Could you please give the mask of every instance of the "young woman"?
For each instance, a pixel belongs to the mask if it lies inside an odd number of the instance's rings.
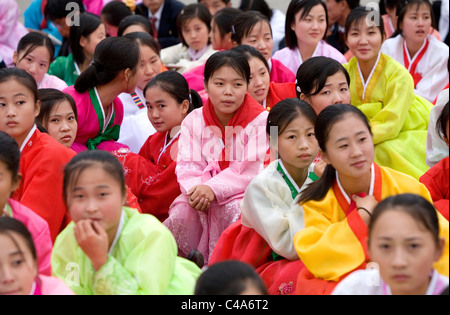
[[[346,42],[354,57],[344,66],[350,74],[350,80],[351,104],[359,108],[367,117],[373,127],[373,138],[375,145],[375,161],[379,164],[406,173],[418,179],[428,168],[425,162],[426,158],[426,143],[427,131],[431,107],[431,103],[414,93],[414,85],[412,77],[404,67],[390,57],[380,52],[384,37],[383,23],[379,21],[369,25],[365,22],[367,17],[373,11],[360,7],[353,10],[349,15],[346,22]]]
[[[94,51],[99,42],[106,38],[106,29],[100,18],[93,14],[86,12],[79,15],[79,24],[75,24],[70,27],[70,34],[69,41],[71,52],[68,56],[61,56],[51,63],[48,73],[56,76],[65,81],[68,86],[74,85],[78,77],[83,71],[87,69],[93,60]]]
[[[183,8],[177,19],[177,26],[180,37],[181,43],[161,50],[161,59],[164,65],[169,68],[173,68],[178,72],[182,73],[202,64],[215,52],[210,42],[209,37],[211,18],[209,11],[203,4],[191,4]]]
[[[299,260],[293,244],[293,236],[304,227],[303,209],[298,203],[299,193],[316,179],[311,165],[318,153],[318,145],[314,135],[314,126],[316,114],[309,104],[296,98],[290,98],[277,103],[270,112],[267,121],[267,133],[270,138],[271,150],[276,152],[276,160],[272,162],[252,180],[246,189],[241,205],[241,219],[233,224],[223,232],[215,248],[210,261],[212,265],[219,261],[233,259],[243,261],[252,265],[264,281],[270,294],[293,294],[299,271],[304,267],[303,263]]]
[[[168,219],[163,222],[173,233],[177,241],[180,256],[187,257],[192,250],[198,250],[203,256],[206,264],[222,232],[240,217],[240,201],[249,182],[262,168],[268,147],[265,126],[268,112],[247,93],[250,71],[247,59],[232,50],[214,53],[207,61],[205,67],[205,85],[209,98],[203,107],[195,110],[184,119],[179,140],[176,172],[182,193],[171,205]]]
[[[64,196],[72,221],[56,240],[52,256],[52,273],[60,278],[77,294],[90,295],[94,294],[121,295],[152,294],[156,295],[175,294],[192,294],[200,271],[193,263],[177,256],[176,244],[170,232],[153,216],[139,213],[134,209],[123,206],[126,198],[126,189],[122,166],[115,156],[103,150],[91,150],[81,152],[70,161],[64,170]],[[74,271],[67,266],[77,267],[77,278],[71,277]]]
[[[73,97],[77,105],[78,117],[78,130],[75,142],[89,149],[101,149],[113,151],[126,146],[117,142],[120,134],[120,126],[123,120],[124,110],[123,104],[118,97],[123,92],[130,93],[135,91],[138,80],[141,76],[140,57],[140,52],[138,44],[129,38],[121,37],[110,37],[101,41],[95,50],[93,62],[79,77],[74,85],[63,90]]]
[[[333,58],[342,63],[348,62],[343,55],[336,49],[324,41],[328,27],[328,16],[326,6],[324,2],[320,0],[292,0],[287,10],[286,16],[285,33],[286,47],[278,51],[274,54],[273,58],[280,61],[294,73],[296,73],[300,65],[306,60],[315,56],[324,56]]]
[[[398,35],[385,41],[380,50],[394,59],[404,65],[413,78],[414,82],[414,92],[431,102],[434,102],[439,93],[449,84],[449,75],[447,68],[449,53],[448,46],[433,36],[429,34],[428,30],[436,24],[434,18],[432,4],[427,0],[410,0],[402,7],[398,13],[398,27],[397,31]]]
[[[67,87],[67,84],[59,78],[53,75],[49,75],[47,72],[54,57],[54,46],[49,37],[39,32],[31,32],[21,38],[18,44],[17,49],[14,53],[13,58],[15,66],[28,72],[36,81],[38,89],[45,88],[52,88],[62,90]]]
[[[449,277],[441,275],[433,268],[433,264],[440,259],[444,249],[445,241],[439,234],[439,221],[433,206],[426,198],[413,194],[401,194],[386,198],[374,209],[369,228],[368,247],[372,263],[377,265],[372,268],[353,272],[336,287],[332,294],[381,295],[440,295],[449,284]]]
[[[315,132],[322,158],[327,164],[322,176],[302,192],[299,203],[303,206],[305,227],[294,236],[294,247],[306,268],[301,270],[297,283],[297,293],[329,294],[338,282],[350,272],[365,267],[369,259],[367,248],[368,225],[371,221],[373,210],[377,203],[389,196],[401,193],[412,193],[420,195],[431,201],[430,195],[426,187],[410,176],[374,163],[374,147],[370,125],[365,115],[354,106],[346,104],[337,104],[326,108],[318,115],[315,126]],[[448,274],[448,221],[436,212],[439,218],[440,235],[446,238],[446,248],[442,257],[435,265],[436,269],[446,275]]]
[[[142,212],[152,214],[161,221],[167,220],[169,208],[174,199],[181,194],[175,171],[177,155],[177,149],[181,123],[187,115],[194,109],[202,106],[200,96],[194,91],[189,89],[186,81],[180,73],[172,71],[168,71],[159,74],[148,83],[143,92],[145,96],[146,104],[147,118],[157,131],[147,139],[138,154],[130,153],[121,150],[114,152],[123,165],[127,185],[138,199]]]
[[[65,147],[48,134],[40,132],[36,127],[35,120],[39,113],[40,105],[37,95],[37,87],[34,78],[23,70],[15,68],[0,69],[0,130],[5,132],[14,138],[20,148],[21,154],[19,171],[22,175],[22,179],[12,198],[18,201],[35,212],[47,221],[53,242],[61,230],[67,225],[69,219],[62,196],[62,168],[76,153],[72,150]]]

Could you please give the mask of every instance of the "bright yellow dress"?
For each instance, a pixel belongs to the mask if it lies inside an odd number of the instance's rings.
[[[429,169],[425,162],[426,156],[426,141],[429,118],[432,104],[414,93],[414,82],[408,71],[400,64],[392,58],[384,54],[380,53],[378,61],[365,87],[363,83],[355,56],[344,66],[350,74],[351,104],[357,107],[364,113],[371,123],[375,148],[375,162],[379,164],[413,176],[417,179]]]

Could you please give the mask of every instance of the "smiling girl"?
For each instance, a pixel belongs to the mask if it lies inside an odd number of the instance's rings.
[[[278,59],[294,73],[296,73],[300,65],[309,58],[315,56],[324,56],[333,58],[342,63],[347,62],[344,56],[336,49],[324,41],[328,25],[328,16],[326,6],[324,2],[320,0],[292,0],[287,10],[286,16],[285,33],[286,47],[276,52],[272,58]]]
[[[318,115],[315,127],[315,132],[322,158],[327,164],[322,176],[302,192],[300,202],[304,210],[305,228],[294,236],[294,245],[299,257],[306,267],[300,272],[297,284],[297,294],[329,294],[340,280],[348,273],[356,269],[364,268],[369,258],[367,251],[368,226],[371,221],[373,210],[379,201],[389,196],[401,193],[415,193],[431,201],[427,188],[412,177],[374,163],[374,148],[371,130],[368,120],[360,110],[350,104],[337,104],[326,108]],[[446,248],[442,257],[434,266],[442,273],[448,275],[448,221],[438,213],[440,229],[440,235],[446,238]]]

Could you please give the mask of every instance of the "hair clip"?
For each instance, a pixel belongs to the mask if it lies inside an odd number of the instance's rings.
[[[297,79],[296,78],[295,83],[296,91],[299,93],[301,93],[301,89],[298,85],[297,83]]]
[[[234,25],[231,25],[232,34],[235,34],[235,30]]]

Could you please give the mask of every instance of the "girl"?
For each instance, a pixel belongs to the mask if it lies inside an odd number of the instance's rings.
[[[201,4],[190,4],[183,8],[178,16],[177,21],[178,34],[180,34],[180,39],[181,43],[161,50],[161,61],[169,68],[173,68],[179,72],[182,73],[204,63],[215,51],[210,44],[209,36],[211,19],[211,15],[206,7]]]
[[[74,85],[63,90],[73,97],[77,105],[78,117],[78,130],[75,142],[89,149],[100,149],[113,151],[126,146],[117,142],[120,132],[120,128],[123,118],[124,109],[118,95],[124,92],[129,93],[134,92],[142,70],[139,66],[140,58],[140,51],[137,43],[129,38],[121,37],[111,37],[105,39],[96,47],[93,62],[79,77]]]
[[[235,46],[240,45],[248,45],[257,49],[267,61],[270,71],[270,80],[278,83],[295,82],[295,73],[289,69],[279,60],[272,58],[273,46],[273,42],[272,31],[269,20],[264,15],[259,12],[251,11],[253,12],[248,11],[240,14],[233,19],[233,26],[232,39]]]
[[[149,137],[139,152],[139,155],[131,153],[126,153],[119,151],[115,153],[123,164],[127,184],[138,199],[143,212],[152,214],[162,222],[168,217],[169,207],[173,200],[181,194],[180,188],[175,173],[177,149],[181,123],[186,116],[194,109],[203,106],[200,97],[195,91],[189,89],[186,81],[179,72],[169,71],[158,74],[144,89],[149,122],[156,128],[157,132]]]
[[[123,103],[124,111],[124,118],[121,127],[118,141],[130,147],[131,152],[138,153],[147,138],[155,132],[155,129],[150,122],[147,116],[147,112],[143,90],[150,81],[152,79],[163,70],[159,54],[160,52],[159,45],[156,40],[152,38],[148,33],[136,32],[125,35],[125,37],[133,40],[140,46],[140,63],[141,73],[135,90],[131,93],[123,93],[118,96]]]
[[[314,125],[316,114],[309,104],[296,98],[290,98],[277,103],[268,115],[266,131],[270,138],[271,150],[277,152],[278,159],[272,162],[252,180],[246,189],[241,205],[242,218],[225,230],[218,242],[211,258],[210,265],[222,260],[235,259],[251,264],[264,281],[270,294],[293,294],[298,273],[304,266],[299,260],[293,244],[293,236],[304,227],[303,212],[302,208],[298,203],[299,193],[312,182],[315,177],[311,165],[318,153],[318,145],[314,135]]]
[[[82,146],[78,144],[74,143],[78,128],[78,117],[76,104],[71,95],[54,89],[38,89],[38,99],[40,100],[41,106],[39,114],[36,119],[36,122],[46,130],[48,134],[57,140],[61,144],[78,152],[82,150]]]
[[[101,19],[106,28],[106,33],[110,36],[115,37],[113,36],[118,36],[118,27],[120,23],[124,18],[133,14],[130,7],[126,3],[122,1],[111,1],[103,6],[100,16]]]
[[[262,168],[268,146],[265,131],[265,125],[267,114],[263,107],[247,94],[250,72],[247,60],[235,51],[222,51],[214,54],[207,61],[205,67],[205,88],[210,97],[203,107],[195,110],[183,121],[178,146],[179,150],[177,159],[176,174],[182,193],[171,205],[168,219],[163,222],[173,233],[177,242],[180,255],[186,257],[194,249],[203,254],[206,264],[222,232],[240,216],[240,201],[249,182]]]
[[[431,102],[434,102],[439,93],[446,87],[449,81],[449,74],[446,68],[448,62],[449,54],[448,46],[431,35],[428,31],[435,23],[432,6],[428,0],[409,0],[400,10],[398,16],[398,27],[397,31],[398,35],[385,41],[382,46],[381,51],[394,59],[406,67],[413,78],[414,82],[414,90],[416,94],[421,96]]]
[[[243,55],[248,61],[250,68],[250,82],[248,88],[248,93],[266,109],[270,111],[272,107],[280,101],[287,98],[296,97],[295,91],[293,83],[280,83],[270,82],[269,67],[265,58],[253,47],[246,45],[240,45],[232,49]]]
[[[324,41],[328,27],[328,16],[325,3],[321,0],[293,0],[290,3],[286,13],[285,34],[286,47],[278,51],[274,54],[273,58],[280,61],[295,73],[303,62],[313,56],[324,56],[333,58],[343,64],[347,62],[342,53]]]
[[[69,220],[62,197],[62,168],[75,154],[75,152],[63,146],[50,136],[37,130],[35,123],[35,119],[39,113],[40,103],[37,97],[37,87],[34,78],[23,70],[15,68],[0,69],[0,131],[4,131],[14,138],[20,148],[21,154],[19,171],[22,175],[22,179],[12,198],[36,212],[40,216],[47,221],[53,241],[61,230],[65,227]]]
[[[354,106],[346,104],[337,104],[326,108],[318,115],[315,127],[315,132],[322,158],[327,164],[322,176],[302,192],[299,202],[303,207],[305,228],[294,235],[294,246],[299,257],[306,267],[301,270],[297,282],[297,294],[329,294],[337,283],[349,272],[365,267],[368,259],[366,238],[368,234],[367,226],[371,220],[373,209],[379,201],[391,195],[402,193],[414,193],[422,196],[431,201],[430,195],[425,186],[409,176],[386,167],[379,166],[373,162],[374,148],[369,122],[364,114]],[[448,222],[438,213],[442,236],[446,238],[446,248],[443,256],[435,266],[438,271],[448,275]]]
[[[75,23],[70,27],[70,31],[69,44],[72,52],[67,56],[58,57],[50,66],[48,73],[56,76],[65,81],[69,87],[70,86],[74,85],[79,75],[88,68],[92,61],[95,49],[99,42],[106,38],[106,28],[99,17],[90,13],[81,13],[79,16],[79,24]]]
[[[2,269],[0,273],[0,295],[73,295],[74,293],[58,278],[42,274],[38,270],[38,257],[36,253],[36,248],[31,235],[26,226],[21,222],[15,219],[7,217],[0,217],[0,265],[2,265]]]
[[[239,14],[240,10],[231,7],[227,7],[217,12],[211,19],[211,28],[209,36],[213,50],[229,50],[234,46],[231,38],[232,34],[232,19]],[[190,88],[195,90],[202,96],[202,100],[206,102],[208,97],[204,89],[204,73],[205,63],[202,64],[184,72],[183,75],[186,79]]]
[[[428,200],[420,196],[412,194],[401,194],[386,198],[374,209],[369,227],[368,247],[371,259],[379,267],[363,270],[359,270],[352,273],[335,288],[332,294],[393,295],[440,295],[449,284],[449,278],[439,274],[433,267],[433,263],[439,260],[444,250],[445,240],[439,236],[439,221],[433,206]]]
[[[153,216],[139,213],[133,209],[123,206],[126,196],[125,181],[121,164],[111,153],[100,150],[82,151],[71,160],[64,170],[64,195],[72,221],[64,231],[57,238],[52,255],[52,269],[54,274],[65,281],[77,294],[106,294],[110,295],[127,294],[192,294],[200,270],[190,261],[177,257],[176,244],[170,232]],[[75,272],[66,266],[76,265],[78,278],[70,276]]]
[[[21,175],[18,173],[20,161],[20,151],[18,146],[14,139],[3,131],[0,131],[0,209],[2,209],[0,216],[4,215],[15,218],[25,224],[32,236],[34,242],[37,246],[37,252],[39,273],[51,276],[50,258],[53,245],[50,235],[49,227],[46,221],[31,210],[20,203],[10,198],[12,194],[17,188],[21,180]]]
[[[369,14],[375,18],[380,17],[372,11],[361,7],[353,10],[347,18],[345,40],[354,57],[344,66],[349,73],[351,82],[350,88],[351,96],[351,104],[357,107],[364,112],[373,127],[373,139],[375,146],[375,161],[379,164],[406,173],[418,179],[428,168],[425,162],[426,156],[426,144],[427,130],[431,107],[431,103],[414,93],[413,80],[407,70],[392,58],[380,52],[381,47],[384,37],[383,23],[376,19],[373,24],[366,23]]]
[[[351,100],[350,89],[349,90],[350,80],[349,75],[346,69],[337,60],[327,57],[320,56],[309,58],[299,67],[296,78],[296,93],[298,97],[311,105],[315,111],[317,115],[325,108],[334,104],[344,103],[349,104]]]
[[[20,39],[16,51],[14,52],[13,59],[15,66],[28,72],[35,80],[39,89],[42,88],[54,88],[62,91],[68,85],[62,80],[56,76],[47,74],[50,65],[54,57],[54,47],[49,37],[39,32],[31,32]]]
[[[449,156],[442,158],[442,160],[432,167],[423,175],[418,179],[429,189],[435,207],[448,221],[449,217]],[[449,102],[447,101],[437,121],[436,128],[438,133],[443,139],[447,145],[448,149],[449,141]]]

